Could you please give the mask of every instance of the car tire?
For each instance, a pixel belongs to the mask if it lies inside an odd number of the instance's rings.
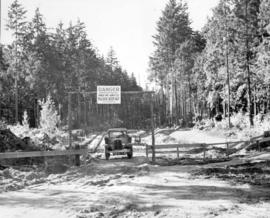
[[[109,160],[110,156],[110,154],[107,150],[106,148],[105,150],[105,156],[106,160]]]

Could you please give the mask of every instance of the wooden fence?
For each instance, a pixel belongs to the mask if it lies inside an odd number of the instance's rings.
[[[155,154],[161,154],[176,153],[178,160],[180,157],[180,153],[188,153],[192,150],[197,148],[198,149],[202,149],[204,160],[206,157],[206,153],[208,149],[212,149],[213,150],[222,148],[225,149],[225,152],[227,156],[230,154],[230,150],[242,143],[245,144],[239,150],[247,147],[251,145],[252,144],[256,144],[258,150],[261,150],[261,146],[260,148],[261,143],[270,141],[270,137],[263,138],[264,134],[259,136],[255,137],[248,140],[226,142],[210,143],[203,143],[183,144],[158,144],[153,147],[146,144],[146,156],[148,159],[150,152],[153,156],[153,152]],[[215,147],[219,145],[225,145],[222,147]],[[188,148],[191,150],[184,150],[183,152],[183,149],[187,149]]]
[[[80,155],[84,156],[85,161],[88,153],[95,153],[97,149],[104,137],[104,133],[102,133],[100,138],[98,141],[96,148],[92,149],[80,149],[80,143],[75,146],[75,149],[65,150],[42,151],[31,151],[23,152],[25,151],[8,152],[0,153],[0,160],[7,159],[30,158],[35,157],[41,157],[60,156],[70,156],[75,155],[75,163],[76,165],[80,165]],[[91,144],[99,135],[97,134],[91,139],[86,143]],[[86,146],[83,143],[82,146]]]
[[[17,158],[36,157],[40,157],[57,156],[61,156],[80,155],[84,155],[88,153],[90,151],[87,149],[82,149],[78,150],[66,150],[60,151],[62,150],[46,151],[39,151],[21,152],[8,152],[0,153],[0,160],[3,159],[12,159]]]
[[[216,149],[221,147],[214,147],[220,145],[224,145],[225,150],[227,155],[229,154],[229,150],[232,149],[240,143],[246,143],[241,149],[242,149],[256,143],[260,151],[260,144],[264,142],[270,142],[270,137],[265,137],[262,135],[249,139],[251,140],[243,141],[222,142],[218,143],[204,143],[182,144],[159,144],[155,145],[139,144],[135,143],[132,145],[140,146],[144,146],[146,150],[146,155],[148,159],[150,151],[152,154],[152,158],[155,157],[155,154],[162,154],[175,153],[179,159],[181,153],[188,153],[190,150],[181,151],[180,149],[183,148],[187,149],[188,148],[192,149],[201,148],[203,152],[203,158],[206,158],[206,153],[207,149]],[[78,159],[81,154],[86,157],[88,153],[94,153],[97,151],[97,147],[93,150],[89,149],[80,149],[79,146],[72,150],[67,150],[41,151],[19,152],[8,152],[0,153],[0,160],[4,159],[23,158],[56,156],[66,156],[75,155]],[[104,133],[99,140],[98,145],[100,144],[104,136]],[[95,137],[91,142],[96,138]],[[174,150],[167,150],[172,149]]]

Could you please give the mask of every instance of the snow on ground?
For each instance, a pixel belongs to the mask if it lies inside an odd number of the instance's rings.
[[[167,166],[149,165],[142,151],[135,149],[134,159],[127,159],[126,157],[112,156],[108,162],[103,159],[90,159],[86,166],[72,167],[65,173],[59,174],[42,175],[40,181],[30,183],[30,173],[19,174],[16,170],[6,170],[1,178],[5,179],[8,172],[9,179],[21,178],[22,185],[20,190],[0,193],[0,217],[15,218],[19,217],[24,218],[63,218],[73,217],[78,218],[103,217],[172,217],[194,218],[199,217],[211,218],[215,217],[226,218],[230,217],[241,218],[267,218],[270,210],[270,187],[247,185],[221,179],[192,174],[194,170],[217,167],[225,168],[230,162],[201,165],[183,165]],[[157,132],[156,142],[161,144],[168,143],[215,143],[224,141],[226,137],[210,135],[203,131],[195,130],[178,130],[162,129]],[[144,142],[151,144],[151,136],[143,138]],[[269,154],[261,154],[260,158],[268,158]],[[98,136],[93,144],[97,144],[101,136]],[[243,159],[239,159],[239,163],[243,163]],[[8,184],[1,180],[1,184]]]
[[[54,217],[55,218],[79,217],[83,218],[90,217],[203,217],[209,218],[216,217],[234,217],[238,218],[261,217],[270,217],[268,213],[270,210],[270,202],[260,200],[269,194],[269,188],[255,188],[248,185],[239,185],[216,179],[209,179],[191,176],[190,171],[199,168],[199,166],[177,166],[163,167],[155,165],[150,165],[145,162],[145,158],[141,157],[137,157],[131,160],[127,159],[115,158],[109,161],[101,160],[94,160],[86,166],[78,168],[72,168],[64,174],[56,174],[49,176],[45,183],[33,185],[19,191],[0,193],[0,205],[1,217],[13,218],[17,217],[28,218]]]
[[[155,135],[155,145],[170,144],[192,144],[215,143],[224,143],[228,141],[232,141],[225,136],[221,134],[215,134],[212,132],[203,131],[195,129],[182,129],[178,130],[170,129],[159,129]],[[215,158],[219,157],[222,158],[226,157],[226,152],[218,150],[212,148],[209,147],[205,154],[207,155],[205,156],[211,158]],[[199,149],[191,154],[192,155],[185,153],[180,153],[180,157],[188,157],[192,156],[194,159],[195,157],[202,158],[204,155],[204,149]],[[146,137],[142,138],[142,142],[151,145],[152,143],[152,139],[151,135]],[[176,151],[174,153],[163,155],[169,157],[176,158]],[[220,145],[215,145],[215,147],[225,149],[227,144],[222,144]],[[180,151],[185,151],[191,149],[180,148]],[[174,149],[166,149],[167,151],[172,150],[176,150]],[[161,151],[165,151],[164,149]],[[233,140],[236,141],[236,139]]]
[[[199,130],[192,130],[188,131],[179,131],[173,132],[170,136],[176,139],[177,142],[182,143],[189,143],[187,144],[196,143],[217,143],[226,141],[226,138],[221,136],[217,136],[207,135],[207,133]]]
[[[216,143],[225,142],[229,140],[225,137],[226,136],[209,134],[205,131],[202,131],[194,129],[182,130],[177,130],[163,129],[165,130],[160,130],[156,133],[155,138],[155,139],[156,144],[170,144],[177,143],[182,144],[203,143]],[[151,144],[151,135],[144,138],[143,137],[143,142],[149,144]]]

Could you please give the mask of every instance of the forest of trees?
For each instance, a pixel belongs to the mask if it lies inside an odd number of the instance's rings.
[[[220,0],[218,4],[213,10],[213,14],[208,20],[201,32],[195,31],[191,28],[191,22],[189,17],[187,4],[180,0],[169,0],[157,24],[157,32],[154,38],[155,51],[150,58],[149,64],[150,72],[149,78],[157,84],[159,88],[158,99],[162,107],[158,111],[160,123],[164,123],[169,120],[174,123],[183,122],[189,123],[193,118],[200,119],[206,117],[213,117],[217,115],[228,116],[228,114],[240,112],[248,114],[252,127],[254,115],[269,112],[270,106],[270,0]]]
[[[67,115],[68,95],[68,91],[95,91],[97,85],[121,85],[122,90],[127,90],[132,91],[141,89],[137,84],[136,80],[133,74],[129,75],[126,71],[122,69],[117,60],[115,52],[111,47],[106,58],[102,57],[95,48],[88,38],[85,28],[84,23],[79,20],[74,24],[70,23],[66,29],[61,21],[56,28],[48,28],[45,23],[43,17],[38,8],[36,10],[33,18],[29,21],[26,16],[27,12],[18,0],[14,0],[12,4],[9,6],[7,23],[6,27],[8,31],[12,32],[13,40],[9,45],[1,45],[0,64],[0,118],[10,123],[21,122],[25,109],[30,117],[31,126],[39,125],[37,123],[39,110],[38,101],[51,95],[59,111],[62,120],[66,120]]]
[[[248,115],[252,126],[255,114],[269,112],[270,106],[270,0],[220,0],[201,32],[192,30],[187,4],[182,0],[168,0],[156,27],[157,31],[154,40],[155,49],[149,60],[149,79],[159,86],[156,94],[155,111],[157,115],[157,124],[173,123],[178,124],[189,124],[192,120],[221,115],[228,118],[228,114],[240,112]],[[106,58],[101,55],[87,37],[84,23],[79,20],[74,24],[70,23],[66,28],[61,22],[54,28],[48,28],[38,7],[32,19],[28,20],[26,16],[27,12],[18,0],[14,0],[8,9],[7,30],[13,33],[13,41],[8,45],[1,45],[0,56],[0,118],[10,123],[21,122],[25,109],[29,114],[31,126],[38,126],[39,106],[37,102],[51,95],[58,109],[61,119],[65,121],[67,117],[68,91],[95,91],[97,85],[121,85],[121,89],[130,91],[143,90],[138,85],[133,74],[128,74],[118,63],[115,52],[111,47]],[[141,113],[147,112],[145,108]],[[133,107],[129,106],[131,112]]]

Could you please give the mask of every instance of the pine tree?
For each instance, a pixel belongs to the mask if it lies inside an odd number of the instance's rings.
[[[222,111],[220,105],[214,104],[209,103],[209,107],[211,105],[215,108],[209,108],[214,111],[213,115],[218,112],[219,113],[223,112],[224,116],[228,115],[232,107],[231,100],[231,89],[237,89],[239,85],[237,82],[233,83],[233,86],[231,86],[231,80],[234,80],[236,77],[241,76],[235,68],[235,64],[234,61],[237,55],[234,51],[237,51],[237,46],[235,42],[234,43],[236,29],[233,20],[233,16],[232,11],[233,5],[230,0],[222,0],[213,10],[213,17],[210,18],[206,24],[203,29],[204,36],[207,42],[201,60],[203,60],[203,66],[207,79],[205,83],[207,90],[204,94],[205,95],[211,94],[213,92],[217,92],[222,99],[223,107]]]
[[[26,12],[22,6],[18,1],[19,0],[14,0],[14,1],[9,8],[8,12],[8,16],[7,29],[12,31],[12,33],[15,38],[12,50],[13,58],[8,61],[10,61],[9,66],[10,66],[8,71],[13,75],[15,82],[15,122],[17,123],[19,118],[18,115],[19,112],[18,107],[18,82],[19,78],[20,66],[19,67],[20,62],[19,59],[23,58],[23,51],[24,51],[23,47],[25,40],[24,36],[25,36],[26,25],[25,16]]]
[[[110,47],[110,48],[107,55],[106,62],[110,67],[113,71],[114,70],[119,66],[119,63],[117,59],[115,50],[112,48],[114,47]]]
[[[255,66],[254,67],[254,71],[257,71],[255,79],[256,85],[257,83],[256,90],[257,90],[256,97],[257,102],[255,103],[260,103],[258,106],[260,111],[264,113],[268,110],[267,106],[270,105],[269,97],[270,79],[270,74],[269,76],[270,68],[270,62],[269,64],[270,56],[270,37],[269,39],[270,33],[270,13],[269,9],[270,5],[270,1],[268,0],[262,0],[260,4],[260,9],[258,17],[259,17],[259,25],[260,43],[256,50],[257,51],[256,62]],[[261,109],[260,107],[261,104]]]
[[[27,22],[25,20],[26,12],[18,1],[16,0],[10,6],[8,15],[9,17],[7,28],[12,31],[14,38],[13,43],[4,49],[1,64],[0,81],[4,80],[3,92],[1,96],[1,106],[9,107],[14,104],[11,97],[14,95],[13,85],[15,80],[16,85],[15,94],[20,90],[20,110],[16,107],[16,120],[23,115],[24,108],[33,107],[37,116],[38,112],[37,99],[43,99],[50,93],[55,102],[55,105],[61,108],[61,116],[64,120],[67,115],[67,92],[76,90],[87,91],[92,91],[96,89],[96,85],[100,84],[111,84],[123,86],[125,90],[135,89],[140,90],[132,76],[130,77],[126,71],[122,69],[118,62],[115,54],[111,55],[111,59],[109,64],[100,56],[88,38],[86,32],[84,23],[79,20],[73,26],[72,22],[66,29],[61,22],[55,29],[55,31],[48,31],[42,15],[37,8],[31,21]],[[18,106],[18,95],[16,94],[16,104]],[[13,109],[9,109],[10,114]]]
[[[240,64],[240,68],[242,68],[245,73],[245,77],[247,82],[247,96],[249,117],[250,121],[250,125],[252,126],[254,125],[253,118],[252,95],[252,74],[255,73],[251,71],[254,63],[254,58],[256,55],[254,48],[258,46],[259,39],[258,28],[258,16],[259,10],[260,0],[236,0],[235,3],[235,15],[236,23],[238,27],[238,45],[240,53],[238,60]]]
[[[167,101],[166,105],[167,105],[166,111],[169,111],[171,117],[177,117],[176,109],[177,91],[176,76],[177,72],[175,70],[173,65],[175,61],[175,54],[180,45],[188,39],[191,35],[192,31],[190,27],[190,23],[187,10],[187,4],[181,1],[177,2],[176,0],[169,0],[157,24],[157,33],[154,37],[154,43],[156,47],[154,54],[150,60],[150,68],[152,71],[155,78],[161,79],[162,86],[166,88]]]
[[[7,29],[12,31],[12,33],[15,38],[15,42],[16,42],[18,46],[22,44],[23,43],[23,39],[26,28],[26,20],[25,22],[26,16],[26,10],[24,10],[23,6],[20,4],[18,0],[14,0],[12,4],[9,6],[8,13]]]
[[[43,15],[40,12],[39,8],[36,8],[34,16],[32,20],[32,27],[34,31],[34,35],[37,39],[38,36],[41,36],[46,33],[47,30],[46,25],[43,19]]]

